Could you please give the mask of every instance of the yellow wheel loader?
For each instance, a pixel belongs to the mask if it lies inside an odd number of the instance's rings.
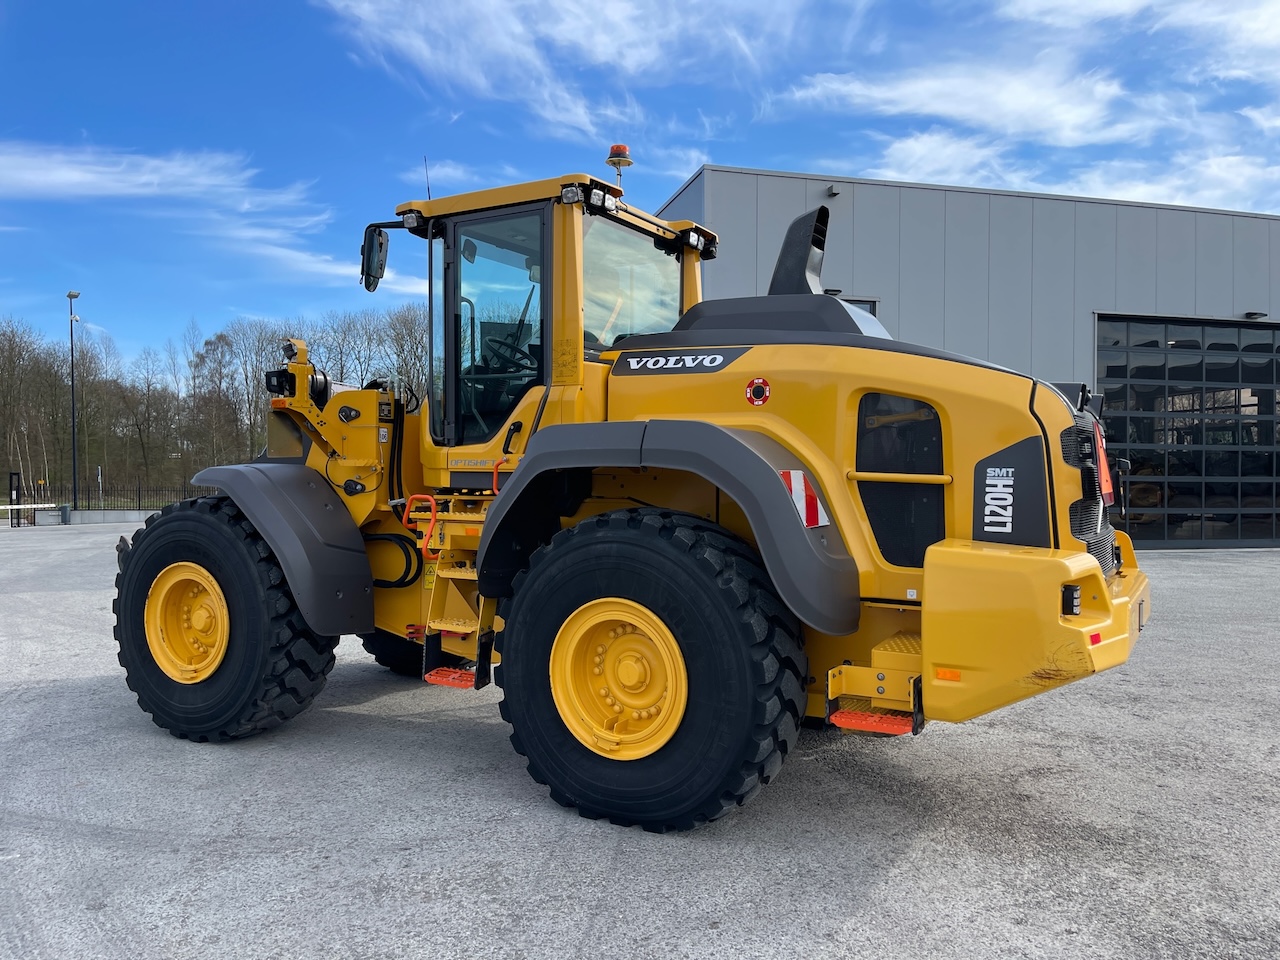
[[[193,479],[221,493],[171,506],[120,547],[116,635],[129,684],[156,723],[182,738],[222,741],[263,731],[304,710],[324,685],[339,635],[358,635],[381,664],[445,687],[479,688],[496,679],[513,744],[555,800],[590,816],[654,830],[683,829],[723,816],[775,777],[806,721],[875,736],[918,734],[929,721],[961,722],[1123,662],[1150,613],[1150,589],[1128,538],[1107,522],[1115,481],[1085,388],[1061,388],[988,363],[892,340],[870,314],[823,293],[819,278],[828,211],[819,207],[790,226],[766,297],[702,301],[700,263],[715,256],[718,237],[695,223],[663,221],[626,205],[619,186],[580,174],[401,205],[395,220],[367,227],[362,252],[363,284],[372,292],[385,272],[389,230],[406,230],[430,280],[428,365],[423,382],[334,383],[310,361],[305,342],[287,340],[281,367],[264,374],[271,407],[266,451],[253,463],[207,469]]]

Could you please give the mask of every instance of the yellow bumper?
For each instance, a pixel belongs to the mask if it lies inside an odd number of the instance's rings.
[[[1151,612],[1150,584],[1138,566],[1130,539],[1117,531],[1122,558],[1120,569],[1104,579],[1100,565],[1088,553],[947,539],[931,546],[925,557],[922,614],[922,698],[926,718],[956,722],[969,719],[1124,662]],[[1081,614],[1063,615],[1063,587],[1074,584],[1081,588]]]

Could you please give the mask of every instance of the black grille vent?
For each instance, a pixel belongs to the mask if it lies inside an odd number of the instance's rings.
[[[1077,412],[1075,418],[1075,425],[1064,430],[1061,435],[1061,444],[1064,460],[1073,467],[1079,467],[1092,460],[1092,451],[1095,440],[1094,422],[1090,414]]]
[[[1086,539],[1088,551],[1099,563],[1105,576],[1109,576],[1116,568],[1117,564],[1116,560],[1115,539],[1114,530],[1109,524],[1105,524],[1101,533],[1095,535],[1090,539]]]
[[[1114,530],[1110,524],[1105,508],[1099,497],[1096,468],[1091,463],[1080,460],[1078,452],[1075,464],[1067,456],[1068,446],[1066,434],[1080,431],[1081,425],[1064,432],[1063,440],[1064,458],[1074,466],[1081,468],[1083,490],[1086,498],[1072,503],[1069,509],[1071,535],[1085,543],[1089,552],[1099,563],[1105,576],[1109,575],[1116,567]],[[1090,424],[1088,436],[1092,437],[1092,428]]]
[[[1070,505],[1070,522],[1072,535],[1086,543],[1089,553],[1097,559],[1105,575],[1109,575],[1116,567],[1114,531],[1103,512],[1101,527],[1099,523],[1099,515],[1104,509],[1100,501],[1079,500]]]
[[[1064,430],[1061,435],[1061,446],[1064,459],[1067,464],[1073,467],[1081,466],[1079,447],[1078,429],[1075,425]]]

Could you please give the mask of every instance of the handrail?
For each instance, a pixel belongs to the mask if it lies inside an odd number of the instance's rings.
[[[431,514],[428,527],[422,543],[422,553],[425,561],[435,561],[439,559],[439,553],[433,554],[429,552],[429,545],[435,529],[438,511],[437,502],[433,496],[425,494],[413,494],[406,499],[403,525],[407,528],[416,532],[417,528],[417,522],[408,518],[416,501],[424,501],[429,503],[431,508]]]
[[[953,476],[944,474],[921,474],[868,472],[851,470],[846,473],[846,478],[851,481],[914,483],[933,485],[950,485],[953,481]]]

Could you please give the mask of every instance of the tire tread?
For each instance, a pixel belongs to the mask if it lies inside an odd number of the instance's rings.
[[[174,503],[148,518],[144,527],[134,533],[129,550],[121,552],[121,568],[116,578],[117,598],[113,605],[117,618],[113,634],[121,649],[117,656],[126,673],[126,684],[137,695],[139,706],[152,717],[152,721],[177,737],[200,742],[236,740],[266,731],[303,712],[324,687],[336,660],[334,651],[340,638],[315,633],[307,626],[286,583],[282,570],[271,548],[230,498],[217,496],[192,499]],[[252,697],[239,717],[211,732],[166,725],[129,674],[125,657],[120,593],[133,552],[159,518],[185,511],[198,511],[220,523],[240,538],[246,557],[256,559],[256,569],[266,594],[264,610],[273,611],[268,633],[272,643],[266,672],[259,678]]]
[[[551,541],[534,552],[527,567],[514,579],[512,595],[517,595],[530,572],[547,562],[591,523],[598,529],[609,527],[637,531],[680,545],[706,567],[714,586],[732,597],[738,621],[750,627],[755,639],[749,652],[756,667],[753,715],[755,719],[751,742],[743,751],[738,767],[728,774],[717,793],[683,817],[656,821],[608,818],[622,827],[638,823],[649,831],[685,830],[718,819],[730,810],[749,801],[776,776],[786,756],[794,749],[806,707],[804,689],[808,661],[802,645],[800,621],[780,602],[758,555],[748,544],[718,525],[693,515],[648,507],[610,511],[559,532]],[[535,781],[546,784],[547,777],[525,750],[517,731],[509,737],[516,752],[528,760],[528,771]],[[551,797],[564,806],[575,807],[573,800],[554,788]],[[606,814],[579,806],[580,815],[597,820]],[[501,654],[506,636],[497,634],[495,649]],[[500,706],[503,720],[510,720],[505,699]]]

